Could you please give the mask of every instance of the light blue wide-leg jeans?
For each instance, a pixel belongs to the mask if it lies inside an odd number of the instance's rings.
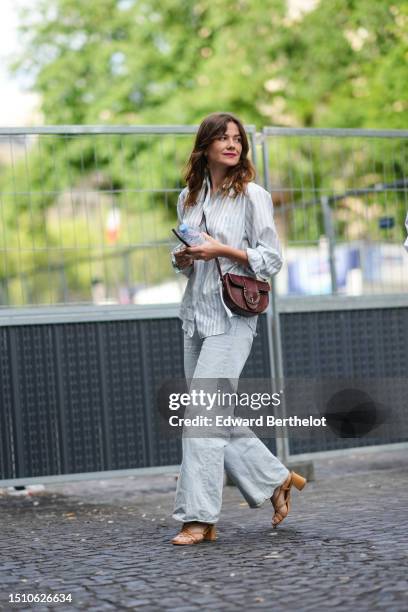
[[[250,507],[258,507],[271,497],[274,490],[288,478],[289,471],[269,450],[249,427],[226,427],[212,435],[196,436],[184,427],[182,441],[183,458],[177,485],[174,507],[173,518],[183,522],[197,521],[215,524],[219,519],[222,503],[222,494],[225,469],[229,477],[237,486]],[[205,380],[229,379],[232,391],[236,391],[238,380],[252,347],[253,333],[243,317],[236,316],[231,319],[231,328],[225,333],[200,339],[196,329],[192,338],[184,334],[184,361],[185,375],[191,391],[195,381]],[[186,410],[185,417],[194,415]]]

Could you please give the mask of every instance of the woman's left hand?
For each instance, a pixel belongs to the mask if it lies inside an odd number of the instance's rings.
[[[208,261],[217,257],[221,256],[222,248],[224,245],[207,234],[207,233],[203,232],[200,234],[205,238],[205,242],[203,244],[191,247],[187,247],[185,251],[186,254],[191,256],[194,260],[201,260]]]

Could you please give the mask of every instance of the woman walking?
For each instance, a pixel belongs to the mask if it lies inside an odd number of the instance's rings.
[[[253,339],[256,334],[257,316],[246,317],[231,312],[222,299],[216,257],[223,273],[230,272],[265,280],[278,272],[282,265],[281,249],[274,223],[272,201],[268,192],[254,182],[255,170],[247,156],[249,148],[247,137],[241,121],[231,113],[213,113],[204,119],[199,128],[186,171],[187,187],[180,193],[177,208],[179,222],[200,229],[206,241],[196,246],[174,249],[172,256],[173,264],[189,278],[180,309],[184,337],[184,365],[186,380],[193,381],[221,379],[230,381],[234,389],[251,350]],[[173,518],[183,523],[182,529],[171,543],[178,545],[187,545],[216,539],[216,525],[221,511],[224,468],[251,507],[259,507],[269,498],[275,510],[271,525],[275,528],[290,512],[292,484],[301,490],[307,480],[288,470],[269,450],[249,428],[232,428],[201,437],[189,430],[183,429],[183,458],[176,491]]]

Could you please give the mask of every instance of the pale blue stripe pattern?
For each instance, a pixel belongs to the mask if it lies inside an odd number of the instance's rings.
[[[243,266],[227,258],[219,258],[222,273],[231,272],[266,280],[278,272],[283,265],[282,252],[273,217],[273,205],[271,195],[261,186],[253,182],[248,183],[246,191],[235,198],[231,197],[232,191],[224,197],[218,192],[211,197],[209,176],[207,172],[196,203],[193,207],[184,208],[184,204],[188,191],[188,187],[184,188],[179,195],[177,206],[178,221],[205,231],[203,211],[204,211],[209,234],[222,243],[247,251],[249,267]],[[230,315],[223,304],[220,289],[220,282],[215,260],[207,261],[195,260],[193,265],[181,271],[189,278],[180,307],[179,316],[183,323],[182,327],[190,338],[194,335],[194,318],[200,338],[226,333],[230,326]],[[258,316],[243,317],[255,336]]]

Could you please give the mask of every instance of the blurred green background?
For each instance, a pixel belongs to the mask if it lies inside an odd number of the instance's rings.
[[[163,0],[30,0],[20,10],[21,52],[9,68],[40,95],[44,124],[85,125],[197,125],[208,113],[218,110],[235,112],[245,124],[254,124],[259,131],[264,126],[405,129],[408,123],[408,2],[397,0],[264,1],[226,0],[189,1]],[[182,187],[182,170],[194,137],[137,137],[101,135],[69,137],[53,136],[25,138],[23,146],[10,142],[16,154],[0,164],[1,229],[0,292],[2,305],[44,304],[90,300],[90,280],[97,275],[109,286],[122,274],[124,283],[155,284],[169,277],[168,244],[169,228],[174,223],[177,194]],[[363,145],[354,159],[351,172],[346,162],[354,148],[345,141],[332,146],[333,155],[297,141],[292,153],[279,167],[271,162],[271,179],[280,187],[291,183],[293,202],[304,200],[306,191],[327,190],[328,194],[381,181],[402,180],[406,174],[407,139],[397,143],[385,140],[368,151]],[[286,216],[285,240],[318,240],[323,230],[320,212],[306,223],[302,208]],[[398,225],[391,238],[402,241],[407,196],[405,191],[396,194],[392,205]],[[121,211],[121,231],[111,243],[106,236],[106,214],[113,209]],[[348,221],[358,215],[358,207],[345,206],[338,220],[338,239],[347,239]],[[366,205],[379,206],[383,215],[390,201],[382,196]],[[118,269],[114,255],[130,248],[129,257]],[[294,175],[302,187],[298,192],[291,182]],[[61,282],[49,283],[54,269]]]

